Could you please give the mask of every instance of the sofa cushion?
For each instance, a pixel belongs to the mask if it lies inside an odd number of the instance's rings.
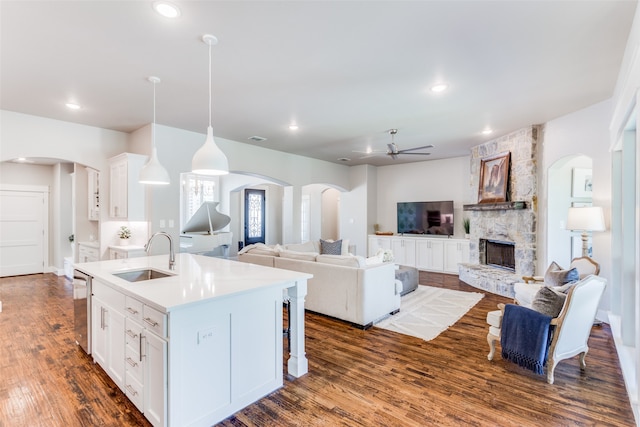
[[[342,240],[333,241],[329,241],[320,239],[320,254],[335,255],[342,255]]]
[[[278,256],[278,250],[274,247],[269,246],[262,243],[252,244],[248,245],[241,249],[238,253],[239,255],[245,253],[251,253],[255,255],[263,255]]]
[[[566,295],[556,291],[544,285],[536,294],[533,300],[531,307],[534,310],[552,317],[557,317],[561,310],[566,299]]]
[[[335,255],[321,254],[316,257],[316,262],[320,263],[337,265],[349,267],[361,268],[366,267],[366,263],[363,257],[359,256],[347,255]]]
[[[287,244],[285,247],[286,250],[301,252],[312,252],[319,253],[320,251],[319,243],[317,242],[308,241],[303,243],[297,244]]]
[[[316,258],[319,254],[315,252],[304,252],[289,250],[282,250],[279,254],[280,258],[285,258],[301,260],[308,261],[316,261]]]

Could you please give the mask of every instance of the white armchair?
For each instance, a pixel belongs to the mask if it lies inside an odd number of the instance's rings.
[[[545,283],[545,276],[523,276],[523,283],[515,283],[514,288],[515,297],[514,298],[517,304],[530,308],[536,294],[544,285],[553,286]],[[573,259],[568,270],[576,268],[580,280],[590,275],[598,275],[600,270],[599,264],[589,257],[579,257]]]
[[[585,358],[588,351],[588,341],[600,300],[606,285],[606,280],[593,274],[577,282],[569,292],[559,315],[551,320],[550,328],[554,328],[550,343],[546,365],[547,373],[547,382],[552,385],[554,381],[554,370],[560,361],[580,354],[580,366],[583,371],[586,367]],[[491,349],[487,359],[492,360],[495,352],[495,342],[500,339],[502,324],[502,316],[500,316],[499,323],[494,323],[487,338]],[[504,305],[502,305],[500,313],[504,312]]]

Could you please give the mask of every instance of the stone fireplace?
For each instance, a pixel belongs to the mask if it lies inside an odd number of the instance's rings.
[[[513,298],[513,283],[520,282],[523,275],[533,275],[536,261],[537,201],[537,146],[542,142],[543,126],[536,125],[515,132],[473,148],[470,161],[471,173],[471,191],[476,193],[471,197],[477,200],[481,159],[503,152],[509,151],[511,155],[506,201],[498,203],[464,205],[465,216],[470,219],[470,258],[468,264],[460,264],[459,271],[460,280],[480,289]],[[495,257],[508,257],[497,262]],[[495,265],[504,263],[509,265]]]

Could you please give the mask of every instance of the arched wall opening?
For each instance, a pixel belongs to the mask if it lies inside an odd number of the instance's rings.
[[[564,157],[558,160],[549,167],[547,183],[547,244],[546,259],[543,265],[549,265],[553,260],[566,269],[573,258],[581,256],[581,237],[579,232],[566,229],[567,214],[570,207],[591,206],[593,187],[599,184],[592,180],[593,159],[588,156],[579,154]]]
[[[265,190],[265,243],[269,245],[295,243],[301,243],[303,235],[303,227],[309,225],[305,235],[311,240],[339,238],[340,223],[339,194],[345,189],[322,183],[297,186],[270,177],[239,171],[235,171],[221,180],[219,197],[222,205],[227,206],[231,221],[229,229],[233,234],[233,243],[229,253],[231,257],[236,256],[239,248],[243,246],[244,232],[244,193],[245,189],[258,189]],[[308,203],[307,207],[308,223],[303,219],[302,203]]]

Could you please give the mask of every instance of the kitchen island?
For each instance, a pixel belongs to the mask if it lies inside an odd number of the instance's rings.
[[[304,300],[309,274],[184,253],[177,256],[175,270],[169,270],[167,255],[75,264],[75,269],[93,277],[91,328],[92,357],[154,425],[183,426],[210,426],[281,387],[283,383],[283,290],[287,289],[291,305],[290,326],[291,342],[287,370],[292,377],[299,377],[307,373],[308,367],[304,346]],[[163,277],[135,281],[136,270]]]

